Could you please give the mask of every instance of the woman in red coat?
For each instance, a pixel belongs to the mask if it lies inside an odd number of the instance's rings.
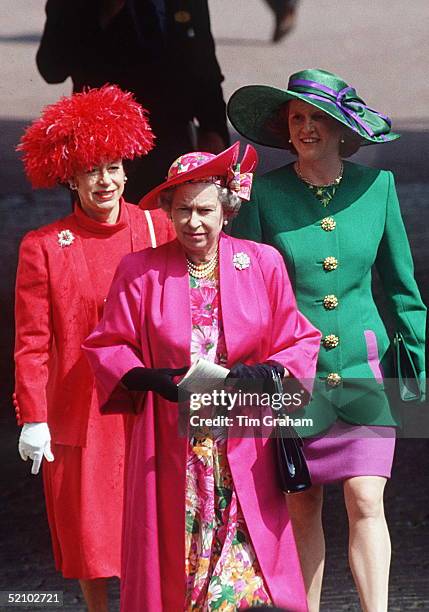
[[[169,241],[175,233],[163,212],[145,213],[124,201],[122,195],[126,178],[121,160],[145,154],[152,148],[153,136],[142,107],[117,87],[107,86],[65,98],[45,109],[41,117],[28,128],[20,144],[27,173],[34,187],[51,187],[58,183],[68,184],[77,196],[72,214],[26,235],[21,243],[16,286],[16,386],[14,401],[18,423],[23,425],[19,445],[21,457],[33,459],[32,473],[37,473],[44,456],[43,471],[46,503],[56,565],[66,578],[79,578],[89,611],[107,611],[107,577],[120,575],[120,542],[122,517],[125,423],[121,415],[99,416],[92,373],[81,351],[81,343],[94,328],[102,314],[106,295],[117,265],[125,254]]]

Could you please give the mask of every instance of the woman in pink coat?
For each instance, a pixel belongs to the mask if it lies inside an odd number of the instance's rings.
[[[231,368],[230,377],[270,377],[273,369],[282,375],[311,380],[314,374],[321,334],[299,313],[281,256],[271,247],[229,237],[221,229],[250,194],[251,178],[257,159],[253,147],[246,150],[239,170],[237,165],[238,143],[217,156],[201,152],[184,155],[171,166],[167,181],[147,195],[140,204],[148,210],[161,205],[169,211],[178,239],[158,248],[126,256],[118,268],[108,299],[103,319],[83,345],[96,376],[101,407],[104,412],[122,411],[127,390],[143,392],[143,406],[133,427],[126,487],[121,592],[122,612],[244,609],[253,605],[276,604],[295,612],[308,610],[297,553],[284,497],[276,481],[272,441],[266,438],[228,436],[225,428],[203,429],[188,436],[179,436],[178,390],[175,377],[199,357]]]
[[[16,383],[14,401],[19,425],[23,425],[19,445],[22,459],[33,459],[32,472],[37,474],[43,455],[46,459],[43,471],[46,503],[56,565],[65,577],[79,579],[89,610],[99,612],[107,610],[106,578],[120,575],[120,553],[125,445],[124,419],[121,415],[100,418],[92,373],[81,349],[81,343],[98,322],[117,264],[125,254],[171,239],[168,219],[158,210],[152,215],[124,202],[122,195],[126,179],[121,158],[144,154],[152,147],[153,136],[141,106],[117,87],[106,87],[65,98],[45,109],[41,117],[28,128],[21,144],[27,173],[34,187],[51,187],[58,183],[69,184],[76,195],[73,213],[27,234],[21,243],[16,286]]]

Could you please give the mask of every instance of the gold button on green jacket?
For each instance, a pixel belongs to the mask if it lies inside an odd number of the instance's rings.
[[[414,278],[414,269],[410,248],[401,215],[392,173],[345,162],[343,179],[327,208],[323,207],[310,190],[296,175],[291,164],[270,172],[255,180],[251,203],[243,205],[233,225],[232,235],[273,245],[283,254],[294,288],[299,308],[322,333],[322,337],[335,336],[339,342],[321,343],[314,398],[301,414],[313,419],[313,426],[300,429],[300,433],[305,436],[325,431],[338,418],[350,423],[392,426],[399,424],[398,417],[390,405],[384,392],[384,379],[394,376],[390,340],[373,298],[371,287],[371,267],[376,266],[397,331],[402,332],[413,359],[423,387],[425,382],[424,345],[426,310]],[[334,268],[326,265],[326,260],[337,264]],[[326,217],[332,218],[327,232]]]

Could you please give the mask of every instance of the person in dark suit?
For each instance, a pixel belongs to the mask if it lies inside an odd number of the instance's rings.
[[[98,0],[88,3],[84,0],[48,0],[46,6],[47,19],[36,59],[39,72],[48,83],[59,83],[71,76],[74,92],[81,91],[87,86],[99,87],[106,83],[114,83],[126,90],[133,92],[137,100],[149,110],[151,125],[156,136],[156,148],[142,161],[135,161],[128,170],[127,201],[137,202],[143,194],[163,180],[166,167],[184,151],[193,150],[196,139],[198,149],[218,153],[229,144],[224,101],[221,85],[223,78],[215,53],[215,47],[210,28],[210,20],[207,0]],[[198,122],[197,137],[193,139],[191,124]]]

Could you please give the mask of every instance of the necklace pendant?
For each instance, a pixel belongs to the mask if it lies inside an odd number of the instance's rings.
[[[294,168],[298,178],[304,182],[312,188],[318,189],[322,188],[331,187],[337,187],[340,183],[343,177],[344,165],[342,161],[340,163],[340,167],[336,177],[329,183],[320,185],[316,184],[302,174],[299,162],[298,160],[294,165]]]

